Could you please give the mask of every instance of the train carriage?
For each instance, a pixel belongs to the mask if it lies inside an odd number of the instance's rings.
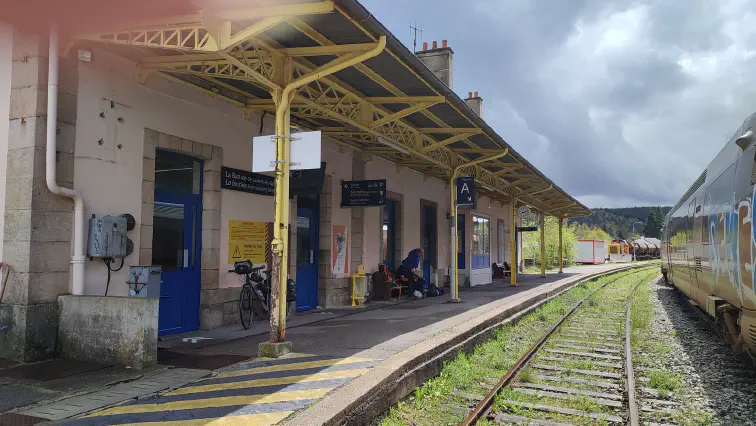
[[[756,114],[750,116],[667,215],[663,227],[662,270],[664,277],[710,315],[727,334],[729,341],[737,351],[746,350],[752,357],[756,357],[756,301],[753,266],[756,255],[753,222],[754,184],[756,180],[756,146],[754,135],[756,128]]]

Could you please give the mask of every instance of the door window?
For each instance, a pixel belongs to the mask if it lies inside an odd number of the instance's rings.
[[[314,262],[311,258],[312,249],[311,244],[310,227],[310,218],[305,216],[297,216],[297,265],[307,265]]]
[[[175,193],[183,193],[199,195],[201,191],[202,169],[202,162],[194,158],[163,151],[158,151],[155,162],[155,189],[160,190],[169,191]]]
[[[164,272],[170,271],[183,267],[184,257],[184,205],[172,204],[156,202],[154,207],[153,248],[153,264],[161,266]]]
[[[471,251],[472,257],[472,268],[475,269],[489,268],[490,258],[490,223],[489,218],[473,215],[473,230]]]

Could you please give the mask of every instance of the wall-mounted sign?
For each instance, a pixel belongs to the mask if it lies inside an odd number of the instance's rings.
[[[271,176],[266,175],[233,168],[222,167],[221,174],[221,188],[260,195],[273,196],[275,193],[275,179]],[[325,163],[321,163],[321,168],[317,169],[301,170],[292,170],[290,173],[290,195],[309,193],[320,193],[322,188],[325,172]]]
[[[520,232],[528,232],[537,231],[539,227],[535,226],[530,226],[528,227],[517,227],[517,231]]]
[[[476,200],[476,189],[475,182],[473,177],[458,177],[456,180],[456,205],[474,205]]]
[[[230,220],[229,228],[228,263],[232,264],[237,261],[245,260],[249,260],[254,264],[267,264],[270,233],[269,230],[269,224],[265,222],[258,222],[240,221]]]
[[[384,206],[386,201],[386,180],[363,180],[359,181],[344,181],[341,186],[342,190],[341,207]]]
[[[275,178],[268,176],[237,169],[222,167],[221,172],[221,188],[226,189],[262,195],[273,196],[275,192]]]

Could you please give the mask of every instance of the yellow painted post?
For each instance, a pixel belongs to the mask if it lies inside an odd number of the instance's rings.
[[[510,148],[506,148],[501,152],[487,157],[483,157],[457,166],[453,169],[450,179],[450,199],[451,203],[450,208],[450,268],[453,269],[450,273],[450,301],[455,302],[459,302],[459,288],[458,265],[457,218],[458,210],[457,210],[456,187],[456,178],[462,168],[501,158],[508,154]]]
[[[386,47],[386,37],[382,35],[371,50],[343,61],[336,60],[331,66],[325,66],[303,76],[292,82],[289,82],[292,76],[292,67],[291,58],[286,58],[283,62],[278,64],[279,72],[283,73],[278,77],[286,85],[283,89],[279,87],[272,89],[271,94],[276,104],[276,160],[275,177],[276,181],[274,234],[272,244],[271,302],[270,323],[270,343],[285,342],[286,318],[286,291],[288,279],[288,236],[290,217],[289,188],[290,162],[290,112],[291,100],[297,89],[310,83],[380,54]]]
[[[458,248],[457,217],[458,210],[457,208],[456,189],[456,178],[457,170],[456,168],[452,173],[450,181],[450,199],[451,203],[450,210],[450,280],[450,301],[459,301],[458,284]]]
[[[277,343],[285,341],[286,321],[286,284],[288,280],[288,240],[289,218],[289,202],[288,195],[289,191],[290,153],[290,108],[288,99],[283,99],[279,92],[277,96],[278,107],[276,114],[276,162],[275,181],[276,187],[274,204],[275,208],[272,251],[271,298],[270,327],[270,342]]]
[[[563,273],[563,249],[562,234],[563,218],[560,217],[559,220],[559,274]]]
[[[545,247],[545,214],[542,210],[540,213],[540,245],[541,267],[541,277],[544,278],[546,277],[546,270]]]
[[[513,197],[511,204],[510,238],[510,282],[512,286],[516,286],[517,265],[516,242],[517,234],[516,211],[517,199]]]

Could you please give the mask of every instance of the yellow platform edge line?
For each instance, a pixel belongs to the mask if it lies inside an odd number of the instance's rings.
[[[307,375],[301,375],[272,378],[258,379],[243,381],[194,386],[180,388],[165,394],[167,396],[183,395],[234,389],[241,389],[259,387],[311,382],[323,380],[351,378],[357,377],[369,371],[369,369],[355,369],[348,370],[318,373]]]
[[[139,404],[120,406],[112,408],[83,417],[86,418],[113,415],[145,413],[220,407],[281,402],[296,400],[311,399],[318,399],[333,389],[331,388],[318,388],[315,389],[292,391],[263,395],[249,395],[213,398],[178,401],[150,404]]]
[[[172,421],[150,422],[122,424],[119,426],[155,426],[159,425],[172,426],[200,426],[204,425],[211,426],[227,426],[244,425],[267,426],[274,425],[287,417],[293,413],[293,411],[278,412],[244,415],[235,416],[231,415],[219,418],[212,418]]]
[[[214,377],[215,378],[235,377],[254,374],[270,372],[277,372],[331,366],[373,361],[373,359],[365,358],[350,357],[347,358],[323,360],[286,364],[274,365],[262,367],[258,367],[242,370],[236,370],[224,372]]]

